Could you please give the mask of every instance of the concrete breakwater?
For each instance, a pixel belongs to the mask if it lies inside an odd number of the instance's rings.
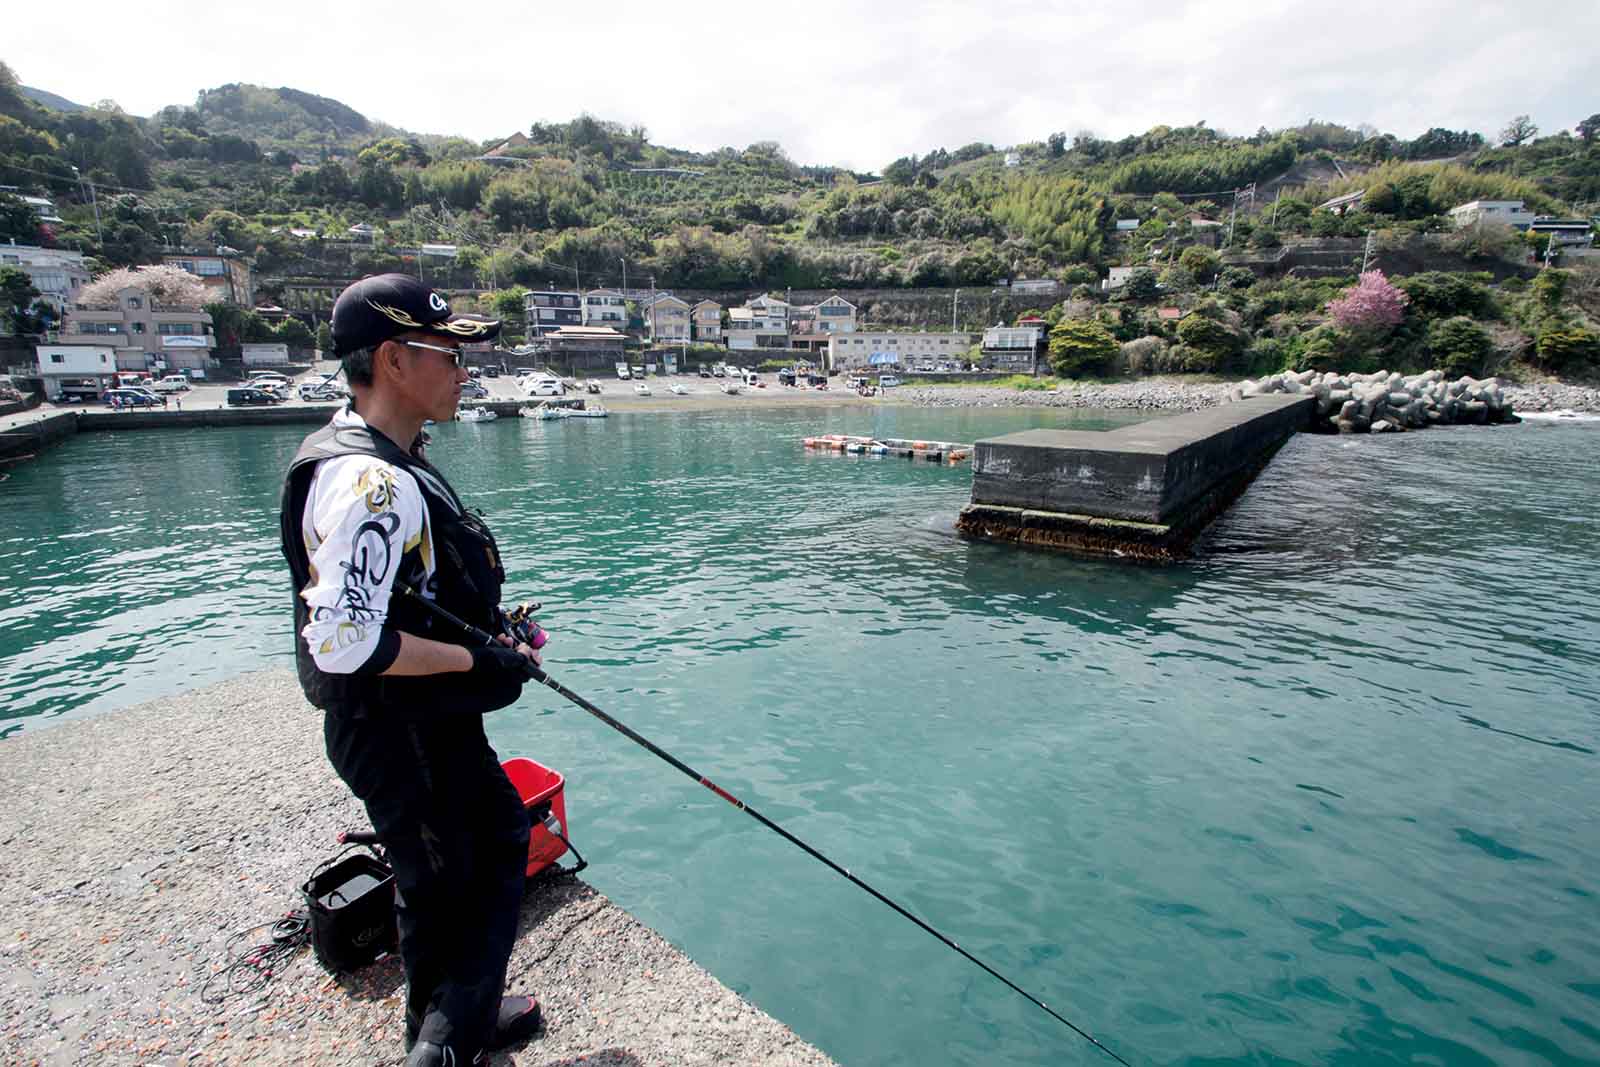
[[[1257,396],[1219,407],[1104,432],[1029,430],[975,443],[972,498],[957,520],[957,530],[970,537],[1094,554],[1162,560],[1183,556],[1197,533],[1241,493],[1287,438],[1308,425],[1316,401],[1312,396]]]
[[[330,977],[303,948],[275,964],[271,982],[217,999],[229,987],[220,970],[244,948],[268,940],[264,928],[235,943],[229,936],[301,905],[298,888],[317,864],[337,852],[337,832],[366,825],[364,813],[324,757],[320,714],[307,707],[292,674],[273,670],[135,707],[0,740],[0,788],[9,801],[0,816],[8,863],[0,898],[8,923],[0,957],[0,1063],[325,1065],[340,1067],[400,1062],[405,986],[399,960],[391,956],[352,974]],[[497,1065],[575,1063],[668,1067],[694,1062],[828,1067],[833,1061],[737,994],[584,882],[559,878],[533,882],[526,892],[508,987],[539,994],[549,1023],[543,1037],[494,1057]],[[581,844],[585,798],[568,790]],[[598,869],[631,860],[589,852]]]
[[[1394,372],[1346,375],[1335,372],[1307,372],[1277,374],[1235,386],[1230,392],[1230,400],[1277,394],[1308,395],[1316,400],[1312,429],[1338,433],[1395,432],[1444,424],[1466,423],[1479,425],[1518,421],[1500,379],[1477,380],[1468,376],[1449,381],[1442,371],[1434,370],[1407,377]]]

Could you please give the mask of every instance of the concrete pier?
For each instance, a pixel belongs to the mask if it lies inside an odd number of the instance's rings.
[[[1160,559],[1181,557],[1199,531],[1234,500],[1291,434],[1308,427],[1316,401],[1307,395],[1278,395],[1252,398],[1207,410],[1103,432],[1029,430],[975,443],[972,499],[957,521],[957,528],[966,536],[1095,554]]]

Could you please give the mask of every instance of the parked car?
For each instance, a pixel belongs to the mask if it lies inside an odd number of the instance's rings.
[[[880,388],[887,388],[899,386],[901,384],[899,378],[893,375],[882,375],[879,380],[879,384]]]
[[[125,388],[113,388],[105,392],[101,398],[104,403],[114,408],[149,407],[161,407],[165,402],[159,397],[143,389]]]
[[[476,367],[472,367],[468,369],[469,379],[477,380],[483,373],[481,369]]]
[[[527,383],[527,391],[529,396],[564,396],[565,389],[560,380],[550,377],[531,378]]]
[[[298,388],[299,398],[303,401],[336,401],[342,399],[345,394],[342,388],[331,383],[321,381],[302,383]]]
[[[166,376],[149,384],[149,390],[158,393],[176,393],[189,391],[191,387],[188,377],[181,374],[175,374]]]
[[[226,406],[269,406],[284,402],[284,398],[269,390],[253,387],[229,388],[226,395]]]
[[[291,382],[288,376],[278,372],[270,371],[258,371],[250,373],[245,384],[250,387],[258,387],[265,383],[279,383],[287,385]]]
[[[488,389],[478,382],[470,380],[463,384],[461,392],[462,397],[479,399],[486,398],[490,395]]]
[[[498,366],[491,365],[485,367],[482,372],[483,376],[489,378],[497,378],[501,375]]]

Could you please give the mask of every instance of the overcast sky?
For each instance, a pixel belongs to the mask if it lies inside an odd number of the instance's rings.
[[[701,151],[774,139],[798,162],[875,170],[902,155],[984,141],[1000,146],[1085,130],[1110,138],[1201,120],[1233,134],[1321,119],[1369,124],[1408,138],[1433,125],[1494,135],[1513,115],[1527,113],[1548,133],[1600,111],[1600,3],[1595,0],[1450,0],[1119,2],[992,0],[984,3],[734,4],[434,2],[115,2],[80,0],[68,12],[44,3],[11,5],[0,55],[25,83],[85,104],[108,98],[143,116],[229,81],[292,87],[337,99],[368,116],[414,131],[485,139],[583,113],[647,128],[654,143]]]

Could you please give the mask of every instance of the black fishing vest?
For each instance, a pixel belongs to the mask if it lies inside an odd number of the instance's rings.
[[[302,634],[311,612],[301,593],[311,582],[310,563],[302,535],[303,512],[318,462],[347,454],[368,455],[410,473],[421,491],[435,554],[433,579],[429,585],[420,544],[403,553],[395,580],[432,595],[434,602],[457,617],[493,634],[501,632],[498,617],[504,574],[496,541],[478,514],[468,511],[442,475],[424,460],[402,450],[381,433],[364,426],[336,426],[331,423],[306,438],[291,463],[284,485],[280,512],[281,544],[293,581],[297,676],[308,699],[317,708],[360,716],[374,708],[376,714],[411,716],[432,713],[490,712],[513,703],[521,693],[521,682],[500,677],[490,680],[464,673],[412,676],[331,674],[318,669]],[[470,639],[397,590],[389,601],[385,625],[399,632],[465,646]]]

